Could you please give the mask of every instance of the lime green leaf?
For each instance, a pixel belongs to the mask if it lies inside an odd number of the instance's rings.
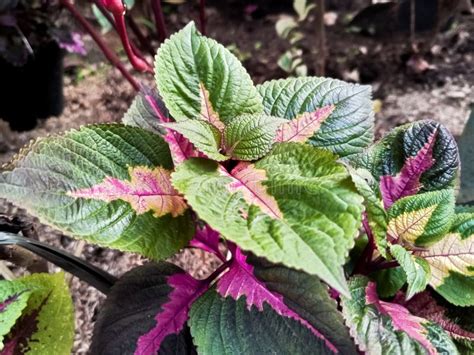
[[[162,126],[173,130],[181,134],[191,142],[194,146],[197,149],[208,157],[214,160],[219,161],[227,160],[228,158],[219,152],[221,147],[221,141],[222,139],[220,131],[213,125],[203,120],[186,120],[186,121],[167,123],[162,124]]]
[[[358,276],[352,278],[349,283],[351,298],[342,297],[343,314],[352,336],[361,351],[371,355],[398,354],[434,355],[441,354],[458,354],[456,347],[450,337],[439,325],[428,320],[411,314],[403,305],[383,301],[379,299],[376,290],[376,285],[365,277]]]
[[[189,211],[175,218],[169,213],[160,217],[153,216],[156,212],[150,210],[144,213],[136,212],[129,202],[118,200],[110,202],[87,198],[76,198],[69,195],[71,192],[90,188],[104,182],[106,178],[124,181],[130,181],[129,167],[146,167],[153,169],[160,167],[170,171],[173,166],[168,146],[160,136],[139,128],[114,124],[88,126],[59,135],[39,139],[21,153],[0,175],[0,196],[28,210],[31,214],[40,218],[42,222],[51,225],[69,235],[102,245],[128,251],[134,251],[152,258],[164,258],[173,254],[185,245],[194,233]]]
[[[245,115],[234,119],[230,124],[226,126],[224,134],[224,143],[227,155],[239,160],[244,160],[248,161],[255,160],[265,155],[271,148],[275,139],[277,130],[284,120],[264,115]]]
[[[400,241],[404,243],[420,245],[425,245],[436,242],[449,230],[454,210],[454,194],[452,190],[442,190],[440,191],[433,191],[403,198],[394,203],[388,211],[388,223],[387,232],[389,239]]]
[[[261,99],[252,82],[250,77],[236,57],[227,49],[213,40],[200,35],[197,31],[193,21],[183,29],[169,38],[159,49],[156,57],[155,68],[157,86],[172,116],[178,121],[198,118],[201,111],[201,84],[209,91],[209,100],[222,121],[226,124],[239,115],[261,113],[263,109]]]
[[[417,251],[416,255],[427,261],[430,266],[432,271],[429,283],[439,293],[450,302],[459,306],[474,306],[474,233],[464,238],[458,228],[451,230],[443,239],[425,250]]]
[[[369,171],[362,169],[355,169],[349,166],[347,168],[356,187],[358,192],[364,197],[368,224],[373,235],[378,249],[382,256],[387,257],[387,252],[386,250],[388,246],[386,238],[387,224],[387,215],[383,206],[382,201],[377,195],[376,189],[377,189],[375,182]]]
[[[28,300],[31,294],[31,289],[21,283],[3,280],[0,283],[0,352],[3,348],[3,339],[11,330],[17,320],[22,315],[22,311],[26,308]]]
[[[317,275],[333,287],[342,292],[346,292],[345,280],[342,270],[348,251],[352,248],[361,223],[362,199],[357,193],[344,166],[336,162],[336,157],[327,151],[296,143],[277,144],[270,154],[255,164],[255,168],[265,170],[267,179],[263,184],[266,188],[268,193],[274,197],[283,215],[281,219],[271,217],[255,204],[249,204],[239,190],[230,191],[228,185],[234,181],[221,173],[217,163],[201,159],[191,159],[180,165],[172,176],[173,184],[177,190],[181,192],[197,214],[224,237],[236,243],[244,250],[248,250],[273,262],[279,263]]]
[[[390,245],[390,251],[393,256],[399,263],[406,274],[406,278],[408,283],[408,286],[406,298],[409,299],[413,297],[417,293],[423,291],[426,287],[430,278],[431,271],[428,262],[421,258],[413,255],[409,252],[399,245]]]
[[[312,145],[324,148],[343,156],[360,152],[373,141],[373,117],[370,87],[346,83],[335,79],[308,77],[306,78],[293,78],[266,82],[256,87],[263,98],[264,110],[266,114],[291,120],[305,112],[311,112],[328,105],[335,105],[335,110],[321,125],[320,129],[316,133],[309,141]]]
[[[64,277],[64,273],[51,274],[35,274],[18,279],[12,282],[19,286],[31,291],[27,306],[23,309],[22,314],[4,342],[4,347],[13,353],[44,354],[70,354],[72,349],[74,334],[74,319],[72,299]]]

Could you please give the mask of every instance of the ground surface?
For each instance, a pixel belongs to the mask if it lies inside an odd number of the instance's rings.
[[[435,49],[440,53],[427,58],[435,68],[422,75],[411,74],[400,59],[400,54],[404,51],[398,46],[381,46],[380,42],[346,33],[340,23],[328,28],[328,41],[330,52],[328,63],[328,75],[342,78],[358,78],[374,87],[374,98],[381,101],[381,110],[376,116],[376,128],[378,136],[393,126],[414,120],[430,118],[443,123],[457,136],[461,133],[469,111],[469,104],[473,103],[474,65],[474,18],[465,16],[461,19],[457,28],[440,36]],[[0,163],[7,162],[19,148],[37,137],[63,131],[89,123],[119,121],[133,98],[133,90],[114,70],[100,69],[78,82],[71,76],[66,78],[66,108],[61,117],[42,121],[34,131],[20,133],[11,132],[6,123],[0,120]],[[261,14],[252,21],[236,8],[219,9],[209,8],[209,35],[229,46],[234,44],[239,48],[246,67],[256,82],[287,76],[275,63],[286,47],[284,42],[277,38],[273,26],[278,15],[270,12]],[[35,223],[40,239],[75,253],[115,275],[119,275],[144,261],[137,256],[87,245],[83,246],[45,226]],[[71,285],[76,308],[77,330],[74,354],[86,354],[90,340],[94,316],[103,298],[98,292],[74,278]],[[209,267],[204,265],[210,256],[188,250],[173,260],[200,278],[209,271]],[[168,17],[171,27],[179,28],[191,19],[189,14],[196,15],[195,7],[185,4]],[[19,215],[31,220],[24,212],[0,200],[0,214]],[[304,43],[305,48],[311,48],[311,31],[312,19],[304,26],[307,37]],[[78,61],[88,72],[91,60],[97,67],[96,55],[92,51],[87,60]],[[305,59],[310,67],[315,54],[306,49]],[[78,63],[76,59],[68,58],[67,63]]]

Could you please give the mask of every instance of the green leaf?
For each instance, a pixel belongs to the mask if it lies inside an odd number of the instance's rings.
[[[207,292],[192,305],[189,322],[194,340],[200,353],[209,354],[301,354],[311,349],[311,353],[320,354],[334,354],[333,348],[341,354],[356,354],[355,348],[334,301],[329,296],[327,287],[316,277],[278,265],[272,264],[262,259],[252,257],[249,261],[259,282],[272,297],[276,297],[284,302],[283,307],[289,307],[289,312],[282,312],[273,308],[265,301],[259,308],[259,304],[250,306],[244,294],[235,300],[232,296],[223,297],[213,289]],[[294,317],[286,317],[280,314],[295,312]],[[318,336],[311,332],[309,326],[317,331]],[[257,290],[252,302],[259,298]],[[303,320],[298,322],[298,317]],[[306,326],[301,322],[307,322]]]
[[[181,134],[191,142],[194,146],[197,149],[208,157],[214,160],[219,161],[227,160],[227,157],[219,152],[221,147],[221,141],[222,139],[221,134],[217,128],[208,122],[201,120],[187,120],[185,121],[162,124],[163,127],[169,128]]]
[[[320,129],[309,141],[312,145],[327,149],[341,156],[345,156],[360,152],[373,141],[373,114],[370,87],[346,83],[339,80],[324,78],[306,77],[308,78],[294,78],[270,81],[256,87],[263,98],[264,112],[269,115],[288,119],[292,119],[305,112],[311,112],[328,105],[335,104],[335,110],[322,124]]]
[[[378,187],[370,173],[370,172],[364,169],[355,169],[349,166],[347,168],[356,187],[358,192],[364,197],[369,228],[373,234],[378,250],[386,259],[387,257],[387,250],[388,244],[386,239],[387,223],[387,215],[383,206],[382,200],[377,196]]]
[[[255,164],[256,168],[266,171],[267,181],[263,183],[268,193],[275,198],[284,218],[274,218],[263,212],[256,204],[249,205],[240,190],[232,190],[227,187],[234,180],[221,173],[217,163],[201,159],[191,159],[180,165],[172,176],[173,184],[177,190],[181,192],[197,214],[226,238],[236,243],[242,248],[276,263],[280,263],[316,275],[341,292],[347,292],[342,268],[349,250],[353,247],[355,237],[361,224],[362,199],[357,193],[344,166],[336,162],[336,157],[329,152],[306,145],[295,143],[277,145],[270,154]]]
[[[397,354],[401,355],[408,354],[458,354],[457,349],[447,333],[437,324],[413,315],[403,306],[395,303],[391,303],[379,300],[375,293],[375,284],[369,283],[367,277],[355,276],[349,282],[351,298],[342,297],[343,314],[346,320],[346,324],[350,327],[351,334],[360,350],[369,354]]]
[[[471,163],[474,156],[474,106],[471,106],[471,114],[464,128],[463,133],[458,142],[461,165],[461,178],[460,189],[457,201],[459,203],[474,203],[474,164]]]
[[[17,320],[22,315],[22,311],[26,308],[28,300],[31,294],[31,290],[26,287],[23,283],[2,280],[0,283],[0,350],[2,350],[4,337],[11,331]]]
[[[400,267],[396,267],[394,268],[385,269],[374,272],[370,275],[372,279],[374,279],[377,285],[377,292],[382,298],[386,298],[393,297],[404,285],[407,281],[405,271]]]
[[[429,282],[432,287],[447,300],[454,305],[463,306],[474,306],[474,233],[467,234],[465,229],[466,223],[458,218],[455,222],[449,233],[441,240],[434,244],[424,250],[416,251],[416,255],[427,261],[433,271]],[[469,220],[471,223],[474,218],[474,214],[470,214]]]
[[[454,212],[454,194],[452,190],[445,190],[429,192],[403,198],[393,204],[388,211],[388,222],[387,233],[389,239],[400,241],[409,245],[428,245],[440,240],[449,229]]]
[[[52,226],[73,237],[84,239],[96,244],[139,253],[152,258],[164,258],[173,254],[185,245],[194,233],[189,211],[175,218],[170,214],[155,218],[153,210],[144,213],[136,211],[129,202],[118,200],[110,202],[87,198],[73,198],[70,193],[82,189],[89,189],[108,180],[130,181],[129,167],[160,167],[169,171],[173,168],[168,146],[161,137],[139,128],[115,124],[87,126],[80,129],[38,140],[21,152],[0,176],[0,197],[6,198],[17,205],[27,209],[33,215],[39,217],[41,221]]]
[[[286,121],[277,118],[264,115],[246,115],[235,118],[230,124],[226,126],[224,133],[224,142],[227,155],[238,160],[252,161],[264,156],[271,148],[275,139],[277,130],[281,124]]]
[[[458,170],[459,164],[459,159],[457,145],[451,133],[443,126],[437,122],[425,120],[404,125],[393,130],[378,142],[367,149],[363,152],[354,156],[350,157],[352,165],[358,168],[364,168],[370,171],[374,177],[378,180],[385,175],[396,176],[410,157],[414,157],[427,143],[435,132],[436,138],[433,149],[433,154],[434,164],[425,172],[421,176],[421,192],[434,191],[453,187]]]
[[[431,276],[431,271],[428,262],[421,258],[413,255],[409,252],[399,245],[390,245],[390,251],[393,256],[399,263],[406,274],[406,279],[408,283],[408,286],[406,298],[409,299],[426,288]]]
[[[250,77],[236,57],[227,49],[213,40],[200,35],[197,31],[192,21],[183,29],[169,38],[159,49],[156,57],[155,68],[157,86],[172,116],[178,121],[197,118],[201,111],[201,99],[200,94],[201,82],[210,94],[210,101],[214,110],[218,113],[220,118],[224,123],[228,123],[235,117],[245,114],[253,114],[263,112],[261,98],[254,86]]]
[[[12,349],[12,353],[45,354],[71,354],[74,336],[74,317],[72,300],[63,273],[55,274],[35,274],[18,279],[12,282],[31,291],[27,306],[23,309],[22,314],[6,339],[4,343],[5,348]]]
[[[127,111],[122,118],[122,122],[127,125],[133,126],[145,129],[153,133],[160,134],[166,133],[160,126],[160,122],[167,118],[168,112],[158,93],[156,91],[148,90],[142,90],[136,97]]]

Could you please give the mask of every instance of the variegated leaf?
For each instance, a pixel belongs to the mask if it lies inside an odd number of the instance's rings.
[[[452,190],[441,190],[416,195],[403,198],[394,203],[388,211],[388,222],[387,233],[389,240],[396,241],[410,245],[426,245],[435,242],[441,238],[449,229],[454,210],[454,194]]]
[[[209,92],[206,88],[202,82],[200,84],[200,94],[201,108],[199,118],[211,124],[217,128],[222,133],[225,127],[224,123],[220,119],[218,113],[213,109],[212,104],[210,100],[210,96]]]
[[[314,136],[319,129],[321,125],[331,114],[335,110],[335,105],[329,105],[312,112],[306,112],[291,120],[282,124],[278,129],[275,140],[277,142],[297,142],[304,143],[310,138]]]
[[[111,177],[106,177],[103,182],[88,188],[73,191],[66,193],[70,196],[78,198],[94,199],[109,202],[117,200],[121,200],[129,203],[138,215],[151,211],[155,217],[160,217],[170,213],[174,217],[182,215],[187,208],[187,206],[182,196],[172,187],[170,179],[170,171],[160,167],[152,169],[144,166],[129,167],[130,180],[122,180]]]
[[[424,250],[416,252],[416,255],[427,261],[430,266],[432,271],[429,283],[439,293],[450,302],[456,305],[463,306],[474,306],[474,234],[464,239],[459,232],[453,231],[448,234],[440,241]]]

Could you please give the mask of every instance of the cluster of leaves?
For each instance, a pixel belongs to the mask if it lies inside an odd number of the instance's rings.
[[[192,23],[166,41],[157,52],[155,67],[158,92],[143,89],[123,118],[123,124],[93,125],[38,140],[20,152],[0,175],[0,194],[66,234],[100,245],[139,253],[156,261],[134,269],[122,276],[112,287],[97,320],[91,352],[95,354],[210,353],[214,354],[313,353],[357,354],[358,349],[373,354],[397,353],[452,354],[471,351],[474,338],[472,311],[474,306],[474,210],[456,205],[454,188],[459,166],[457,146],[452,136],[439,124],[425,120],[397,128],[377,143],[373,143],[373,118],[370,88],[325,78],[298,78],[272,81],[255,86],[238,60],[220,44],[199,34]],[[220,266],[207,278],[200,280],[164,260],[186,246],[204,250],[220,260]]]
[[[289,74],[294,74],[297,76],[306,76],[308,70],[303,58],[303,50],[299,45],[304,36],[304,34],[299,30],[300,26],[306,19],[311,11],[316,5],[314,4],[308,4],[308,0],[293,0],[293,7],[297,15],[295,16],[282,15],[275,25],[276,31],[279,37],[288,42],[290,48],[279,58],[278,63],[279,67]]]

